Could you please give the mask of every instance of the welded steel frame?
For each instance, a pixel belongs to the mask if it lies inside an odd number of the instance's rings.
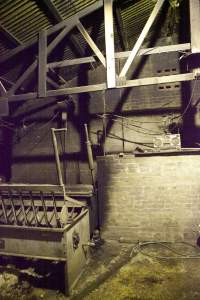
[[[60,95],[86,93],[100,91],[110,88],[122,88],[153,85],[172,82],[193,80],[196,76],[195,69],[188,73],[171,75],[145,78],[130,80],[126,80],[126,75],[132,63],[137,56],[148,55],[180,51],[200,52],[200,48],[198,40],[198,26],[200,18],[199,8],[200,4],[200,0],[190,0],[190,15],[191,37],[191,43],[172,45],[161,46],[152,48],[142,49],[140,48],[153,23],[160,11],[163,5],[166,0],[158,0],[137,41],[131,51],[117,52],[114,51],[113,18],[113,0],[104,0],[105,37],[106,55],[103,54],[92,39],[81,22],[80,18],[102,7],[104,1],[98,1],[76,15],[71,17],[67,20],[61,22],[47,30],[43,30],[39,35],[39,53],[38,57],[26,70],[18,79],[16,83],[7,91],[3,90],[2,96],[0,100],[8,100],[9,102],[18,101],[22,101],[37,98],[43,99],[51,97],[55,97]],[[66,87],[66,85],[56,86],[47,75],[48,70],[73,65],[78,65],[95,62],[98,59],[106,70],[107,77],[107,81],[102,83],[83,86],[70,87]],[[87,43],[94,52],[93,56],[48,63],[47,58],[51,52],[57,45],[70,31],[73,27],[77,27],[80,32]],[[38,71],[39,82],[37,92],[33,92],[15,95],[16,91],[21,85],[38,66]],[[21,45],[14,49],[4,57],[0,59],[0,63],[4,61],[33,44],[33,40],[26,45]],[[127,58],[125,63],[121,70],[120,74],[116,74],[115,65],[116,59]],[[47,36],[62,29],[62,30],[48,46],[47,44]],[[45,82],[49,82],[55,89],[47,90]]]
[[[89,252],[88,243],[90,239],[89,212],[87,208],[84,208],[81,212],[73,221],[71,224],[68,224],[61,228],[31,227],[26,226],[4,225],[0,225],[1,236],[0,237],[0,255],[5,256],[32,258],[52,261],[55,260],[64,263],[64,282],[66,295],[70,295],[73,289],[81,275],[89,258]],[[77,247],[75,249],[73,239],[74,233],[78,234],[79,240]]]

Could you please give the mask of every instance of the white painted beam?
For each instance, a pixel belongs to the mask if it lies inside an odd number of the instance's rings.
[[[95,54],[99,59],[103,65],[105,68],[106,66],[106,61],[104,56],[100,50],[90,36],[87,31],[84,27],[80,21],[78,21],[76,25],[78,29],[84,38],[85,40],[94,52]]]
[[[200,21],[200,0],[191,0],[189,1],[190,9],[190,25],[191,43],[191,51],[192,53],[196,53],[200,52],[200,35],[199,31]]]
[[[158,0],[153,10],[144,27],[141,33],[132,50],[120,73],[119,77],[125,77],[126,74],[129,68],[138,52],[144,40],[157,16],[165,0]]]
[[[0,93],[3,97],[6,93],[6,90],[2,82],[0,80]]]
[[[114,88],[116,85],[116,79],[115,60],[114,40],[113,20],[113,0],[104,0],[104,18],[105,38],[106,58],[106,63],[107,83],[107,87],[110,88]]]
[[[45,97],[46,95],[46,75],[47,67],[46,69],[47,59],[47,37],[46,30],[42,30],[39,34],[39,40],[38,49],[39,53],[38,58],[38,96],[41,97]]]
[[[189,81],[193,80],[194,78],[194,74],[192,73],[185,73],[181,74],[171,75],[166,76],[154,77],[137,79],[133,80],[128,80],[125,84],[116,86],[116,88],[127,88],[141,86],[155,85],[159,84],[176,82]],[[99,83],[101,84],[96,84],[92,85],[75,87],[64,88],[60,88],[56,90],[51,90],[47,91],[47,98],[42,98],[44,99],[48,99],[48,97],[53,97],[61,95],[74,94],[85,93],[101,91],[106,89],[106,83]],[[8,94],[2,97],[0,97],[0,101],[3,100],[7,100],[10,102],[21,101],[38,98],[36,93],[31,93],[16,95],[11,95],[9,96]]]

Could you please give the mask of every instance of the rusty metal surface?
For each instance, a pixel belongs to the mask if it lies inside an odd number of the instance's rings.
[[[19,226],[57,228],[63,227],[66,224],[63,220],[63,214],[67,214],[64,218],[67,223],[71,223],[80,212],[82,209],[80,204],[81,202],[75,201],[64,193],[62,186],[56,185],[41,185],[3,184],[0,187],[0,225],[10,225]],[[78,195],[79,197],[81,194],[81,190],[79,188]],[[72,194],[76,195],[75,190]],[[81,205],[86,206],[85,202]]]
[[[41,259],[64,261],[65,265],[65,288],[66,294],[69,294],[76,283],[89,257],[88,254],[88,243],[90,238],[89,225],[89,210],[84,208],[79,213],[70,224],[66,224],[63,228],[46,228],[9,225],[0,225],[0,255],[4,255],[26,257]]]

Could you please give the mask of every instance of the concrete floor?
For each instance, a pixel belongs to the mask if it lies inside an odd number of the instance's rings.
[[[87,266],[72,296],[69,299],[59,292],[47,289],[36,288],[29,284],[12,277],[10,280],[12,284],[9,285],[9,275],[7,281],[1,281],[1,275],[6,274],[5,268],[0,275],[0,300],[37,300],[41,299],[50,300],[64,300],[68,299],[77,300],[81,299],[90,300],[177,300],[200,300],[200,250],[185,244],[147,244],[139,245],[124,244],[116,242],[107,242],[98,249],[92,251],[91,261]]]

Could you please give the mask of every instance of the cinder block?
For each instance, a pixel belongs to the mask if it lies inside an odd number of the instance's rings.
[[[99,177],[99,186],[103,196],[104,204],[109,203],[109,208],[106,212],[106,217],[105,221],[102,225],[103,232],[107,237],[118,238],[123,235],[130,238],[144,239],[144,237],[149,239],[168,240],[177,240],[190,238],[188,226],[186,230],[186,224],[190,224],[191,229],[196,226],[196,220],[200,220],[199,202],[200,198],[199,177],[196,168],[199,164],[199,159],[197,155],[161,157],[157,156],[151,157],[136,157],[126,155],[126,157],[120,158],[115,157],[115,164],[109,164],[109,168],[114,168],[110,173],[107,168],[107,178],[109,178],[109,183],[105,184],[104,178]],[[124,167],[120,170],[120,164]]]

